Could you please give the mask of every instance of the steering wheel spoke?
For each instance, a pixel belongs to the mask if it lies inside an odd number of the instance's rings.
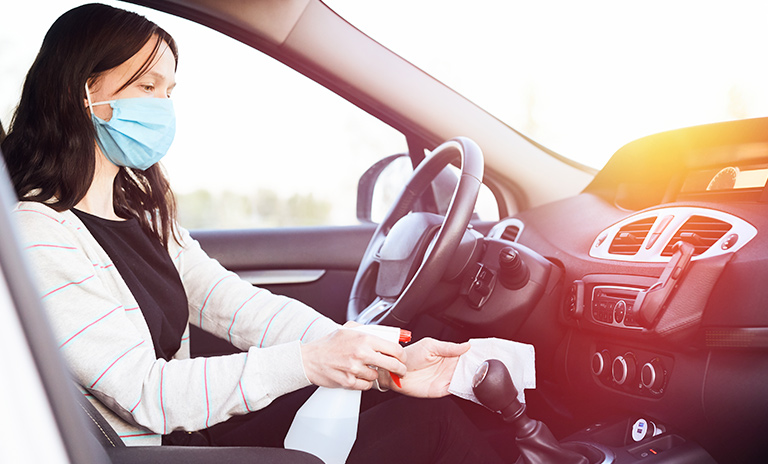
[[[356,322],[367,325],[372,324],[377,324],[384,320],[392,309],[395,302],[395,300],[376,297],[373,302],[360,313],[356,318]]]

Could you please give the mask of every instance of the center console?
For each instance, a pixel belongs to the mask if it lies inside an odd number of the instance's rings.
[[[715,464],[713,458],[697,444],[667,430],[664,425],[646,418],[633,418],[608,424],[596,423],[562,440],[561,445],[567,448],[581,450],[589,459],[590,464],[633,464],[637,463],[650,464],[658,463],[671,464]]]
[[[676,252],[680,260],[665,266],[660,277],[619,274],[590,274],[573,281],[566,292],[562,316],[573,329],[566,343],[563,360],[567,381],[577,394],[594,407],[595,417],[626,414],[623,419],[594,424],[560,441],[562,447],[576,450],[589,459],[590,464],[605,463],[629,464],[638,463],[716,463],[708,452],[688,436],[651,417],[656,411],[677,424],[684,423],[689,429],[696,418],[703,418],[699,401],[689,393],[701,388],[706,356],[694,351],[681,351],[669,329],[682,320],[687,308],[704,308],[700,295],[689,293],[695,286],[679,286],[684,270],[695,280],[709,272],[719,273],[719,268],[679,266],[690,253],[689,249]],[[631,417],[629,411],[636,411],[638,416]],[[712,279],[699,279],[706,283]]]
[[[664,463],[669,464],[716,464],[709,454],[695,442],[686,440],[662,423],[645,418],[634,418],[607,424],[594,424],[558,442],[545,423],[527,416],[527,406],[517,399],[517,390],[505,365],[497,359],[489,359],[482,363],[473,377],[472,388],[478,400],[490,410],[498,412],[506,423],[510,424],[520,456],[517,463],[530,464],[557,463],[562,464]]]

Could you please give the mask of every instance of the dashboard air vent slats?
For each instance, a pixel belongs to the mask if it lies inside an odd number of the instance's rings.
[[[510,225],[506,227],[502,233],[501,238],[508,241],[515,242],[520,231],[520,227],[516,225]]]
[[[662,256],[673,256],[672,247],[679,241],[685,241],[694,245],[695,249],[694,256],[700,255],[706,251],[721,238],[731,229],[732,225],[726,222],[710,217],[696,215],[689,218],[679,229],[668,243],[662,252]]]
[[[755,226],[740,218],[728,213],[715,209],[691,206],[666,206],[633,214],[609,226],[596,234],[589,251],[591,257],[609,260],[636,263],[668,263],[673,255],[672,249],[677,242],[684,241],[695,246],[693,260],[705,259],[737,252],[757,236],[758,231]]]
[[[655,221],[657,217],[650,217],[626,225],[621,228],[612,241],[609,249],[609,253],[620,255],[633,255],[638,252]]]

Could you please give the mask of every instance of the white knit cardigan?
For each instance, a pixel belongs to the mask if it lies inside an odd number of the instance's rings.
[[[272,294],[243,281],[206,254],[185,229],[180,229],[182,246],[171,241],[169,253],[180,275],[188,300],[190,323],[229,341],[245,352],[232,355],[190,359],[188,325],[179,350],[170,361],[157,358],[147,324],[133,296],[106,253],[72,211],[59,213],[40,202],[21,202],[14,211],[27,255],[36,274],[39,289],[59,348],[76,381],[98,410],[104,415],[127,445],[161,444],[161,435],[177,430],[200,430],[238,415],[263,408],[277,397],[310,384],[303,369],[299,343],[316,339],[338,329],[337,324],[296,300]]]

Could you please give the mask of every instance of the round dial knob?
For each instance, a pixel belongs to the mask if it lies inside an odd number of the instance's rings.
[[[608,364],[611,358],[608,350],[603,350],[599,352],[595,352],[592,356],[591,363],[591,367],[593,374],[599,377],[602,377],[609,374],[609,369]]]
[[[511,247],[505,247],[500,251],[499,258],[499,278],[502,284],[509,289],[516,290],[522,288],[528,283],[530,276],[530,272],[520,253]]]
[[[644,364],[641,369],[640,378],[642,385],[650,390],[657,392],[664,386],[664,369],[660,359],[655,359]]]
[[[636,371],[635,357],[632,353],[628,352],[621,356],[617,356],[613,361],[611,371],[613,380],[619,385],[631,384],[634,380]]]
[[[616,323],[622,323],[624,319],[625,315],[627,311],[627,306],[625,300],[619,300],[615,305],[613,309],[613,313],[614,319]]]

